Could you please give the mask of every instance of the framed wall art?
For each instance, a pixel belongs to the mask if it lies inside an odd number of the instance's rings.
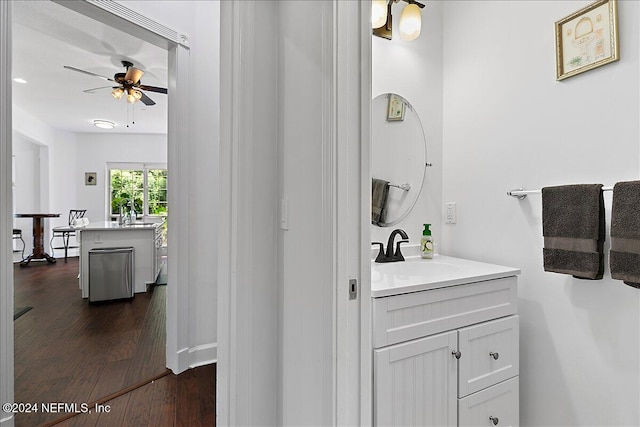
[[[618,60],[619,58],[617,11],[617,0],[599,0],[560,20],[555,23],[556,59],[556,80],[561,80]]]
[[[97,183],[97,173],[95,172],[85,172],[85,185],[96,185]]]
[[[387,116],[387,121],[403,121],[405,112],[405,100],[398,95],[394,94],[390,94],[389,96]]]

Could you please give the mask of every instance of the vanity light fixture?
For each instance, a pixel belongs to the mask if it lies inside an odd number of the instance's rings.
[[[421,15],[420,8],[415,3],[407,5],[402,11],[400,18],[400,34],[402,39],[408,41],[415,40],[420,35],[421,27]]]
[[[17,78],[13,78],[13,81],[17,83],[24,84],[28,83],[27,82],[26,80],[22,78],[16,77]]]
[[[371,18],[372,24],[372,28],[379,28],[386,24],[387,18],[387,14],[388,6],[386,0],[372,0]]]
[[[372,19],[373,35],[391,40],[393,31],[392,24],[393,19],[392,14],[392,4],[397,3],[401,0],[388,0],[388,4],[385,0],[372,0]],[[421,28],[421,10],[425,5],[414,0],[402,0],[408,4],[402,11],[400,17],[400,30],[401,38],[408,41],[417,39],[420,34]],[[386,3],[386,15],[379,11],[383,8],[382,3]],[[382,20],[386,17],[386,22]]]
[[[112,129],[115,127],[115,123],[111,122],[112,121],[100,120],[93,120],[93,122],[94,126],[95,126],[102,129]]]

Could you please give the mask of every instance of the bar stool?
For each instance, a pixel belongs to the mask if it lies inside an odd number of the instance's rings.
[[[70,246],[69,241],[70,237],[76,236],[76,230],[73,223],[78,219],[83,218],[87,210],[81,210],[73,209],[69,211],[68,225],[64,226],[54,227],[51,240],[50,241],[50,246],[52,251],[51,255],[55,257],[54,250],[57,249],[64,249],[64,256],[65,264],[67,261],[68,249],[73,248],[78,248],[78,246]],[[53,240],[57,237],[62,238],[62,246],[53,247]]]
[[[22,230],[20,229],[13,228],[12,238],[13,240],[17,240],[18,239],[22,241],[22,249],[21,251],[22,257],[23,260],[24,258],[25,242],[22,237]]]

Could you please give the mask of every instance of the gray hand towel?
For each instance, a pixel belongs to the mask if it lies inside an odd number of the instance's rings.
[[[372,224],[377,225],[384,225],[386,219],[387,201],[389,189],[389,182],[384,180],[372,178],[371,219]]]
[[[610,263],[611,275],[613,279],[623,280],[626,285],[640,288],[640,181],[616,182],[613,192]]]
[[[601,279],[604,271],[604,261],[603,250],[605,234],[604,203],[601,184],[584,184],[552,187],[546,187],[542,189],[542,208],[544,245],[543,254],[545,271],[570,274],[577,278],[588,279]]]

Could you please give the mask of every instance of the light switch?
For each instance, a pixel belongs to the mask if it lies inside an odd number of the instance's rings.
[[[281,200],[281,229],[284,230],[288,230],[288,198],[284,197]]]

